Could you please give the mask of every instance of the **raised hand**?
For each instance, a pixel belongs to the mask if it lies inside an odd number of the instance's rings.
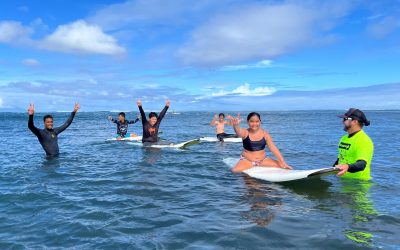
[[[137,101],[137,106],[142,106],[142,102],[139,98]]]
[[[80,105],[77,101],[74,106],[74,112],[76,112],[80,109]]]
[[[170,105],[170,100],[167,100],[166,102],[166,106],[169,107]]]
[[[28,109],[28,113],[29,115],[33,115],[35,111],[34,109],[34,105],[35,104],[31,103]]]
[[[240,125],[241,120],[240,115],[240,114],[239,112],[237,117],[232,117],[234,116],[228,115],[227,118],[232,122],[230,123],[234,126],[236,126]]]

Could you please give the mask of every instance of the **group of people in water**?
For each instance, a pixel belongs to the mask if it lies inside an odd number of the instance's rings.
[[[216,136],[220,142],[227,138],[237,137],[242,139],[243,149],[240,159],[236,165],[232,170],[234,172],[242,172],[254,166],[270,167],[274,167],[286,169],[293,169],[286,162],[279,150],[274,143],[270,134],[265,130],[261,128],[261,118],[259,113],[255,112],[250,112],[247,117],[248,128],[240,128],[241,118],[239,113],[236,117],[228,115],[228,121],[225,120],[225,115],[222,113],[215,115],[209,126],[216,126]],[[366,133],[362,130],[363,126],[369,126],[370,123],[363,112],[359,109],[351,108],[345,114],[338,116],[343,119],[344,130],[348,133],[340,139],[337,160],[333,165],[340,169],[338,176],[367,180],[371,179],[370,172],[370,165],[372,160],[373,150],[373,143]],[[137,100],[137,104],[140,114],[135,120],[126,120],[125,113],[121,112],[117,120],[109,116],[108,119],[117,125],[117,139],[138,135],[134,134],[128,134],[128,125],[133,124],[141,120],[142,124],[142,143],[146,145],[156,144],[160,142],[159,133],[160,124],[166,113],[170,105],[170,101],[167,100],[165,106],[159,115],[154,112],[149,112],[148,120],[143,109],[141,100]],[[34,104],[31,104],[28,109],[29,118],[28,123],[28,127],[37,138],[48,156],[55,156],[59,154],[58,139],[58,135],[71,125],[76,113],[81,108],[77,102],[67,121],[62,126],[53,128],[53,118],[50,114],[43,117],[44,129],[40,129],[34,126]],[[235,134],[229,134],[225,133],[225,125],[233,126]],[[277,160],[267,157],[265,148],[267,147]]]

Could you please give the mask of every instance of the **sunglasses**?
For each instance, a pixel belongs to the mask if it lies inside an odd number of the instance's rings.
[[[350,121],[354,120],[350,117],[345,117],[344,116],[343,121],[349,120]]]

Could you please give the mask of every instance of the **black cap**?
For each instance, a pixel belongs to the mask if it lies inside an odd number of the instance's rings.
[[[361,122],[366,126],[368,126],[370,125],[370,121],[368,120],[367,119],[365,115],[361,110],[354,108],[350,108],[345,114],[337,116],[343,118],[351,118],[355,120],[357,120]]]

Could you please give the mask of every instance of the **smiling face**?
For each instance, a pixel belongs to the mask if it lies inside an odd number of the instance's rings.
[[[249,127],[252,131],[256,131],[260,128],[261,122],[261,121],[257,115],[253,115],[253,117],[252,115],[248,121],[248,125]]]
[[[53,118],[47,118],[44,120],[44,124],[46,129],[52,129],[53,127]]]
[[[150,118],[149,121],[150,125],[153,126],[155,125],[157,121],[157,117],[154,116]]]

